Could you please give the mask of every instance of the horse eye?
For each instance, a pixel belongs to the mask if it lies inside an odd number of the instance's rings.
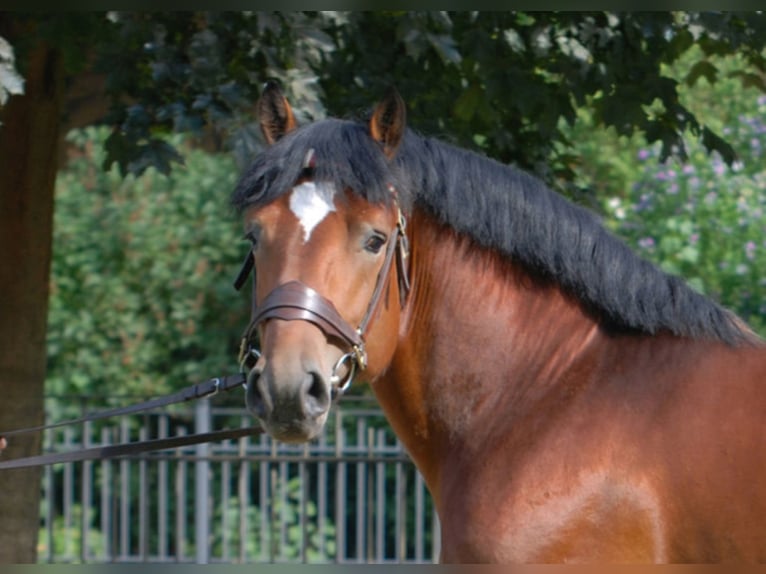
[[[368,238],[364,248],[370,253],[375,254],[379,253],[382,248],[386,243],[387,239],[384,235],[379,234],[375,234]]]

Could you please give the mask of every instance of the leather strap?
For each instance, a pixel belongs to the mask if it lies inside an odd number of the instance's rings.
[[[169,395],[155,398],[136,404],[98,411],[77,419],[72,419],[51,424],[29,427],[0,433],[0,437],[6,437],[74,425],[97,420],[136,413],[213,395],[220,391],[226,391],[243,386],[246,382],[246,377],[242,372],[238,374],[214,378],[193,385]]]
[[[181,436],[74,451],[66,453],[53,453],[9,460],[0,462],[0,470],[67,462],[124,456],[155,450],[173,448],[210,441],[262,433],[260,428],[247,428]],[[214,378],[195,384],[175,393],[128,406],[102,410],[77,419],[72,419],[56,423],[0,432],[0,454],[7,446],[9,437],[52,429],[141,412],[191,400],[212,396],[221,391],[226,391],[243,386],[247,382],[244,372],[234,375]]]
[[[233,439],[262,434],[262,429],[255,427],[234,428],[190,435],[186,435],[136,442],[130,442],[60,453],[52,453],[8,460],[0,462],[0,470],[6,470],[61,463],[66,463],[98,459],[121,458],[146,452],[170,449],[208,442],[214,442],[229,439]]]
[[[253,294],[253,316],[244,336],[240,359],[249,348],[249,342],[257,326],[268,318],[309,321],[320,327],[327,337],[334,336],[345,342],[354,350],[355,360],[364,368],[364,343],[363,336],[378,307],[384,289],[388,282],[392,261],[396,257],[401,305],[404,305],[410,287],[406,261],[408,249],[404,217],[399,210],[396,230],[389,243],[384,261],[366,312],[358,329],[354,329],[344,320],[331,301],[299,281],[292,281],[275,288],[257,308]],[[144,452],[176,448],[189,445],[261,434],[261,428],[239,428],[137,442],[132,442],[62,453],[52,453],[4,461],[0,461],[0,470],[97,459],[124,457]],[[0,454],[7,445],[7,437],[136,413],[208,396],[246,385],[246,373],[209,379],[172,394],[132,405],[98,411],[81,418],[9,431],[0,432]],[[253,255],[249,252],[233,285],[238,291],[254,269]]]
[[[248,277],[254,269],[254,260],[252,254],[249,249],[248,252],[244,260],[241,268],[238,274],[233,283],[235,289],[238,291],[241,289]]]
[[[383,265],[378,275],[375,287],[369,303],[365,315],[359,325],[358,330],[361,333],[366,333],[368,326],[376,312],[385,286],[387,285],[393,259],[402,238],[401,229],[398,225],[396,226],[394,236],[390,238],[387,248]]]
[[[330,301],[308,286],[298,281],[290,281],[279,286],[272,291],[257,308],[256,315],[251,319],[250,336],[257,325],[266,320],[272,318],[287,320],[306,320],[316,325],[328,336],[337,337],[352,347],[363,343],[360,334],[347,323]]]

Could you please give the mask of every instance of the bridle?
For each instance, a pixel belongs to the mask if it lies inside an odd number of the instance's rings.
[[[334,365],[330,380],[333,398],[342,395],[350,386],[357,371],[364,370],[367,365],[365,338],[369,325],[377,310],[389,277],[393,263],[396,258],[399,292],[401,305],[405,303],[410,287],[407,265],[409,246],[406,234],[406,220],[398,201],[396,189],[389,185],[397,213],[397,222],[392,235],[388,240],[384,261],[377,277],[376,283],[364,316],[356,328],[343,318],[332,302],[301,281],[295,280],[278,285],[258,305],[255,292],[255,277],[253,278],[252,313],[251,320],[243,335],[240,346],[239,361],[242,373],[249,371],[248,385],[257,374],[255,364],[262,353],[255,342],[259,326],[266,321],[274,318],[287,321],[307,321],[317,326],[327,338],[340,343],[345,352]],[[253,257],[249,253],[234,284],[237,290],[241,289],[250,274],[255,272]],[[347,373],[341,375],[344,365]]]

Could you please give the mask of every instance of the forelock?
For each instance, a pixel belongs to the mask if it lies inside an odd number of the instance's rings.
[[[345,120],[329,119],[310,124],[288,134],[257,156],[253,163],[240,180],[233,194],[232,202],[238,210],[249,206],[267,204],[289,191],[302,176],[309,176],[317,181],[331,182],[339,189],[350,190],[373,203],[388,203],[391,199],[390,186],[398,187],[398,178],[378,143],[371,138],[364,124]],[[310,166],[306,161],[310,157]]]

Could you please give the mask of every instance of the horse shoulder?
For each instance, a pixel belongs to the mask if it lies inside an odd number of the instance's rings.
[[[620,340],[619,357],[606,350],[588,374],[592,381],[557,414],[546,412],[546,422],[529,418],[518,422],[518,429],[535,425],[535,432],[525,435],[519,430],[471,454],[485,461],[478,466],[460,458],[452,462],[457,471],[443,485],[444,561],[505,562],[649,562],[708,561],[734,556],[763,560],[766,542],[759,516],[766,515],[766,487],[766,467],[759,453],[763,443],[766,372],[766,351],[751,348],[733,349],[718,344],[698,343],[670,338],[637,338]],[[748,508],[742,507],[742,489],[753,491]],[[729,541],[715,548],[704,541],[711,539]]]

